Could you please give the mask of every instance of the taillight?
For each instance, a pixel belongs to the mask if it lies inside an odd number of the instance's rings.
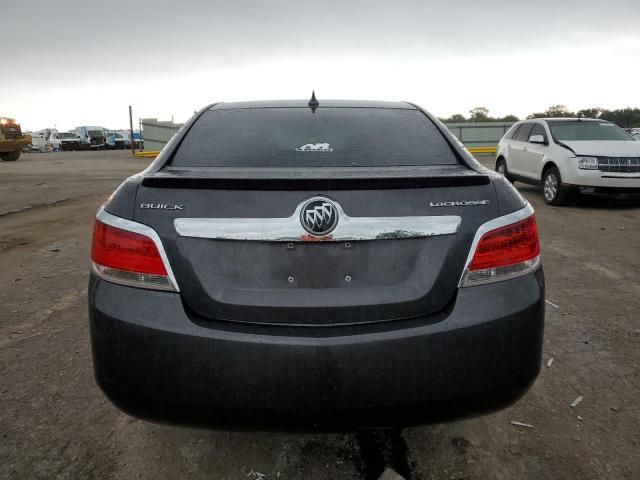
[[[165,259],[161,253],[162,246],[156,233],[149,227],[115,217],[101,210],[95,222],[91,255],[93,263],[93,269],[97,276],[111,282],[131,286],[154,289],[176,291],[175,283],[170,276],[165,263]],[[108,219],[114,219],[118,226],[108,223]]]
[[[461,286],[469,286],[500,281],[520,276],[535,270],[540,264],[540,250],[537,226],[532,210],[530,216],[522,220],[492,229],[482,234],[476,246],[462,280]]]

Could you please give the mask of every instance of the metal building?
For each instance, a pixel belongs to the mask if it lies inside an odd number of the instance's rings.
[[[145,150],[152,151],[161,151],[164,146],[182,126],[183,124],[174,123],[173,121],[160,121],[155,118],[145,118],[140,121],[142,127],[145,146]]]
[[[502,137],[513,124],[513,122],[478,122],[476,123],[447,123],[446,125],[451,132],[468,148],[489,147],[496,147]]]

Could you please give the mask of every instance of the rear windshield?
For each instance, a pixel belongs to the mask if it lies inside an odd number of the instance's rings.
[[[549,126],[554,138],[560,141],[633,141],[633,138],[621,128],[614,124],[606,122],[567,121],[569,122],[549,122]]]
[[[182,142],[171,163],[179,167],[241,167],[404,166],[457,164],[456,157],[442,135],[431,121],[421,111],[410,109],[351,108],[320,108],[314,112],[309,108],[280,108],[226,109],[206,111],[194,124]]]

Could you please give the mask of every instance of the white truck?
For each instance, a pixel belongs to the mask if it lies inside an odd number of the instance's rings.
[[[93,150],[106,148],[106,135],[107,129],[102,127],[94,126],[80,126],[75,129],[75,133],[80,139],[80,144],[81,148]]]

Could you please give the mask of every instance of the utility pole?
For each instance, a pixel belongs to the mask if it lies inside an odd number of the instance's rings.
[[[131,143],[132,155],[135,155],[135,142],[133,128],[132,111],[132,107],[133,106],[129,105],[129,110],[130,130],[130,135]]]
[[[142,142],[142,128],[141,117],[139,117],[139,127],[140,137],[141,137],[139,141],[139,148],[141,151],[144,150],[144,146]]]

